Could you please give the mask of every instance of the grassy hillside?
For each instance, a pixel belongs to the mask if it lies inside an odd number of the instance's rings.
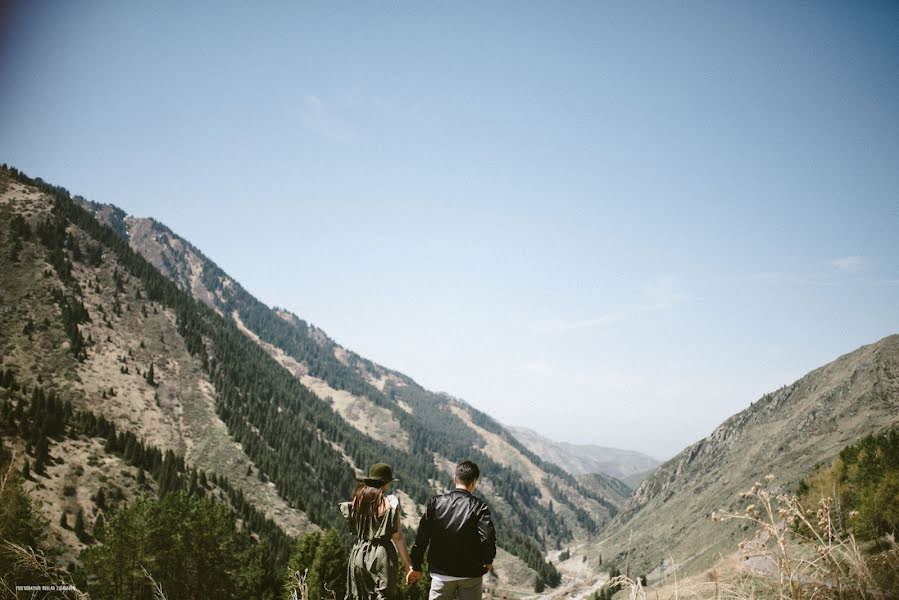
[[[760,398],[749,407],[725,421],[710,436],[689,447],[657,469],[638,488],[595,545],[595,552],[604,554],[608,565],[629,565],[632,573],[649,573],[651,581],[672,573],[674,566],[680,574],[700,572],[734,550],[744,532],[736,522],[714,524],[710,515],[716,510],[733,511],[740,507],[741,493],[771,473],[776,490],[790,491],[819,463],[828,463],[847,445],[866,435],[899,423],[899,336],[894,335],[859,349],[813,371],[792,384]]]

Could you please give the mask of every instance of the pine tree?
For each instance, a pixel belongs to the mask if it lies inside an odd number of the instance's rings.
[[[75,524],[73,529],[75,533],[79,540],[84,541],[85,537],[85,533],[84,526],[85,526],[83,509],[79,509],[76,517]]]
[[[317,548],[308,580],[310,596],[310,600],[320,600],[331,597],[332,591],[337,598],[343,598],[346,590],[346,574],[347,554],[336,531],[329,528],[322,536]]]
[[[145,376],[147,383],[152,386],[156,386],[156,382],[154,378],[154,370],[153,363],[151,362]]]
[[[36,455],[34,472],[41,475],[45,475],[45,466],[49,456],[48,442],[46,437],[42,436],[38,443],[35,451]]]
[[[294,572],[300,575],[306,574],[308,580],[322,535],[320,531],[313,531],[297,539],[287,566],[286,581],[292,581]],[[290,600],[291,595],[288,589],[284,596],[285,600]]]
[[[67,520],[67,514],[64,510],[61,514],[59,523],[62,528],[64,529],[68,529],[69,527]]]
[[[105,521],[103,513],[101,511],[95,520],[93,532],[94,537],[98,539],[102,540],[104,531]]]
[[[21,471],[23,479],[27,480],[31,480],[30,469],[30,462],[27,458],[24,463]]]

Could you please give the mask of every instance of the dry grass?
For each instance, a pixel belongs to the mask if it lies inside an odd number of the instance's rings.
[[[884,600],[894,596],[893,591],[881,589],[872,569],[872,559],[862,553],[853,534],[839,523],[831,497],[822,498],[815,510],[805,509],[795,495],[774,493],[770,487],[774,477],[770,474],[764,483],[757,482],[742,496],[751,502],[742,513],[713,514],[713,520],[743,520],[755,527],[754,538],[740,544],[742,559],[761,595],[793,600],[864,599]],[[899,552],[894,542],[890,551],[879,556],[895,566],[899,564]]]
[[[881,588],[875,575],[879,572],[899,570],[899,545],[892,537],[884,540],[889,549],[873,557],[864,554],[852,533],[838,522],[831,498],[822,498],[814,511],[803,507],[796,496],[772,491],[773,476],[768,475],[765,482],[758,482],[741,495],[749,504],[740,513],[713,513],[712,519],[718,522],[732,520],[743,521],[754,528],[750,538],[739,544],[739,556],[721,562],[703,576],[679,579],[674,571],[674,583],[647,589],[639,581],[626,576],[613,577],[606,585],[619,588],[616,599],[641,600],[886,600],[899,597],[896,591]]]
[[[289,595],[290,600],[308,600],[309,597],[307,579],[308,569],[301,574],[299,571],[294,571],[289,574],[287,585],[287,592]]]
[[[17,598],[73,598],[77,600],[84,600],[90,597],[76,588],[68,572],[57,567],[47,559],[43,551],[3,539],[0,542],[0,554],[9,572],[0,574],[0,589],[4,597]],[[7,486],[14,475],[16,453],[13,449],[7,469],[0,480],[0,498],[4,497]],[[40,590],[17,590],[15,585],[50,585],[65,588],[50,591]],[[20,575],[36,579],[28,581],[19,580]]]

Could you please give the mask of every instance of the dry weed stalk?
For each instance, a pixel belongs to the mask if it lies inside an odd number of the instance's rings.
[[[154,600],[167,600],[163,590],[161,584],[155,580],[146,568],[141,564],[140,566],[145,576],[150,582],[153,588]]]
[[[308,600],[309,597],[307,580],[308,572],[307,568],[301,575],[299,571],[292,571],[288,578],[288,590],[291,600]]]
[[[25,572],[35,573],[42,578],[44,583],[68,587],[68,590],[59,590],[48,592],[42,597],[49,598],[73,598],[77,600],[89,600],[89,595],[76,588],[68,572],[55,566],[48,561],[43,551],[2,539],[0,543],[0,551],[9,561],[13,574]],[[20,598],[19,594],[15,589],[16,582],[8,582],[5,575],[0,580],[0,586],[13,598]],[[38,597],[35,593],[30,597]]]
[[[739,546],[743,560],[757,576],[777,576],[779,581],[776,591],[779,598],[794,600],[837,598],[870,598],[882,600],[886,597],[877,584],[853,534],[836,524],[832,498],[822,498],[814,516],[803,507],[796,496],[787,494],[776,494],[770,489],[774,476],[768,475],[765,483],[758,482],[740,496],[752,500],[742,513],[712,513],[713,521],[740,520],[753,524],[756,529],[753,540],[741,542]]]
[[[629,600],[647,600],[646,591],[638,577],[636,581],[625,575],[620,575],[610,579],[606,584],[606,585],[619,588],[627,591]]]

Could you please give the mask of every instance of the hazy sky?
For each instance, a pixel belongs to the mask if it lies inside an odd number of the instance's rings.
[[[132,214],[157,218],[194,243],[265,303],[287,307],[361,354],[474,404],[506,423],[529,426],[555,439],[638,449],[666,459],[760,396],[861,345],[899,330],[899,4],[869,2],[465,3],[461,2],[253,3],[26,2],[0,10],[0,160],[93,200],[117,204]]]

